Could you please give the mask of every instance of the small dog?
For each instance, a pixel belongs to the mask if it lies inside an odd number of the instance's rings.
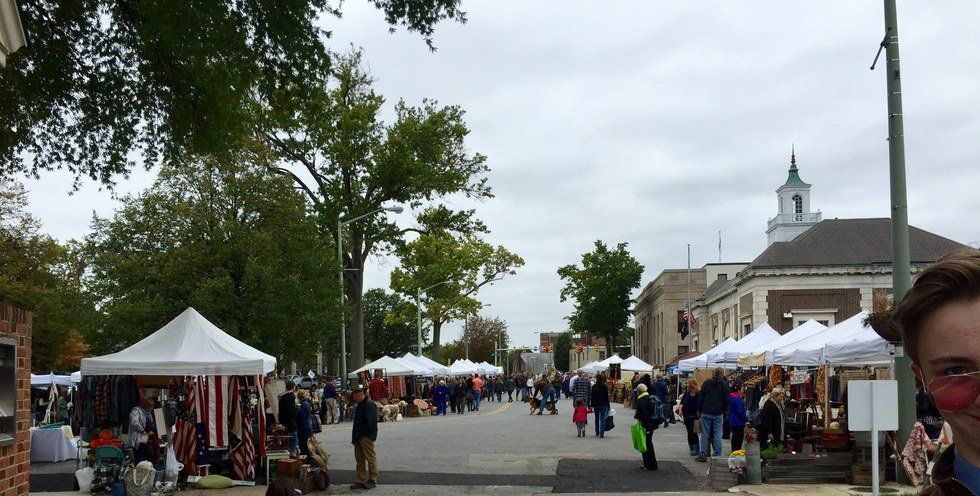
[[[383,418],[386,421],[398,421],[401,411],[408,405],[404,400],[397,403],[386,405],[378,405],[379,411],[379,417]]]

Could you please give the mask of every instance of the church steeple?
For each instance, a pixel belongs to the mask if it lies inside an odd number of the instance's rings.
[[[803,181],[800,177],[795,155],[795,143],[791,149],[791,157],[787,180],[776,191],[778,199],[778,212],[776,216],[769,220],[767,232],[769,244],[791,240],[823,219],[820,212],[810,212],[810,191],[811,185]]]

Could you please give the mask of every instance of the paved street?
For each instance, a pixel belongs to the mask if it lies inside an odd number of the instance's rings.
[[[380,424],[377,445],[381,484],[416,485],[500,486],[497,492],[667,492],[697,490],[705,466],[693,463],[688,455],[683,426],[679,424],[657,431],[655,442],[661,469],[657,474],[642,471],[639,456],[632,448],[628,428],[633,422],[632,411],[616,405],[616,428],[603,439],[593,437],[577,438],[571,419],[570,400],[561,400],[558,416],[531,416],[525,403],[483,403],[482,412],[440,417],[413,418]],[[330,453],[331,481],[338,486],[350,483],[354,466],[353,451],[350,441],[350,424],[325,427],[318,437]]]

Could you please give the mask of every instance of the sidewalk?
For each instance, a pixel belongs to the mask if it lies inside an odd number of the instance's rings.
[[[870,486],[865,486],[866,492],[853,490],[862,486],[831,484],[763,484],[759,485],[744,485],[731,488],[728,492],[747,494],[755,496],[866,496],[871,494]],[[881,494],[891,494],[897,496],[913,496],[919,493],[913,486],[905,486],[893,484],[881,485]]]

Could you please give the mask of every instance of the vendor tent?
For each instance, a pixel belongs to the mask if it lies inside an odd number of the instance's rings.
[[[106,375],[189,376],[202,375],[262,375],[275,370],[276,359],[232,337],[214,325],[192,308],[188,308],[166,325],[149,336],[120,352],[93,358],[82,358],[80,371],[83,376]]]
[[[454,376],[462,376],[480,373],[480,370],[475,363],[468,361],[470,360],[460,359],[451,364],[448,370],[449,375]]]
[[[603,370],[603,367],[599,363],[594,361],[590,361],[579,368],[575,371],[580,371],[584,372],[588,374],[597,374]]]
[[[480,368],[482,374],[496,375],[502,373],[502,369],[491,364],[485,361],[480,362],[476,365]]]
[[[654,367],[635,356],[631,356],[621,362],[621,370],[625,371],[644,372],[652,372]]]
[[[618,363],[621,364],[623,360],[618,354],[614,354],[602,361],[598,362],[604,369],[608,368],[610,364]]]
[[[371,372],[381,369],[386,377],[399,376],[433,376],[431,370],[404,360],[387,356],[382,357],[367,364],[348,374],[348,378],[353,378],[364,371]]]
[[[824,351],[826,345],[831,341],[848,342],[864,330],[864,320],[870,312],[863,311],[833,326],[822,329],[806,338],[791,344],[777,348],[772,350],[772,364],[795,366],[816,366],[825,362]],[[868,328],[872,335],[876,335],[872,329]]]
[[[826,329],[826,326],[816,321],[811,319],[785,334],[759,347],[754,351],[739,354],[739,362],[743,363],[747,360],[754,362],[761,362],[768,366],[773,364],[773,350],[793,346]]]
[[[70,375],[57,375],[53,373],[48,374],[41,374],[37,375],[31,374],[30,382],[32,387],[43,387],[45,388],[51,386],[52,384],[60,386],[69,387],[73,386]]]
[[[735,339],[730,337],[718,345],[695,357],[686,359],[680,360],[678,364],[678,370],[682,372],[689,372],[698,369],[702,369],[717,365],[718,364],[708,362],[708,355],[713,352],[715,353],[722,352],[734,346],[737,342]]]
[[[720,352],[708,351],[708,358],[711,362],[734,364],[738,362],[739,353],[753,353],[768,343],[780,337],[780,334],[767,323],[764,323],[746,335],[733,346]]]
[[[890,363],[893,358],[893,346],[879,335],[869,326],[864,323],[865,315],[856,322],[850,324],[856,328],[850,336],[836,336],[825,344],[823,351],[823,358],[826,363],[835,364],[859,364],[866,365],[885,363]]]
[[[446,375],[448,372],[448,367],[428,358],[423,355],[415,356],[410,353],[406,353],[405,357],[413,357],[417,361],[422,364],[426,366],[436,374],[439,375]]]
[[[70,378],[73,383],[80,383],[82,378],[80,370],[75,372],[71,373]]]

